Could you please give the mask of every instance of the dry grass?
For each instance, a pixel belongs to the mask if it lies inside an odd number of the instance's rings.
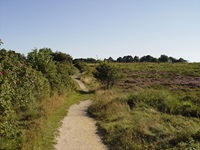
[[[57,132],[57,130],[61,124],[61,120],[63,119],[67,112],[67,109],[73,104],[85,99],[83,96],[81,99],[81,95],[78,93],[73,93],[73,95],[69,96],[64,95],[60,96],[61,95],[56,95],[50,98],[45,101],[44,102],[41,107],[41,117],[37,119],[33,120],[33,121],[27,130],[24,131],[23,147],[21,148],[24,150],[33,150],[54,149],[54,144],[56,143],[55,139],[54,139]]]
[[[86,74],[87,75],[82,75],[80,79],[81,79],[81,80],[85,85],[89,90],[90,88],[90,91],[94,91],[98,89],[100,86],[100,85],[96,80],[95,78],[90,75]]]
[[[48,121],[50,116],[55,115],[55,111],[61,107],[64,103],[66,100],[66,96],[63,95],[63,96],[56,95],[44,101],[41,107],[41,117],[37,119],[33,120],[33,121],[31,124],[29,129],[24,131],[24,135],[23,145],[22,149],[25,150],[32,149],[36,149],[36,145],[38,145],[37,149],[39,149],[40,142],[41,143],[42,143],[40,138],[42,138],[43,131],[46,127],[47,128],[51,127],[51,124],[49,124],[50,122]]]
[[[200,130],[200,120],[197,118],[191,118],[180,116],[181,115],[176,116],[160,112],[156,109],[143,102],[139,102],[135,105],[133,109],[131,110],[126,102],[125,98],[116,98],[117,94],[113,92],[109,91],[97,91],[97,99],[94,103],[89,109],[89,111],[92,115],[98,119],[98,124],[104,135],[104,142],[110,145],[110,149],[117,150],[131,149],[135,150],[142,149],[183,149],[187,148],[196,149],[200,148],[200,144],[198,139]]]

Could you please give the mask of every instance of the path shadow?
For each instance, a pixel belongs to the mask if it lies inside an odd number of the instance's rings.
[[[93,94],[97,91],[94,90],[86,91],[81,90],[77,90],[78,93],[83,94]]]
[[[100,137],[101,141],[108,149],[107,150],[111,149],[110,148],[110,146],[106,141],[105,143],[106,140],[105,139],[106,131],[102,128],[100,126],[98,122],[95,118],[96,117],[92,115],[89,111],[89,109],[86,110],[86,115],[91,118],[95,120],[97,122],[95,124],[97,128],[96,129],[96,134]]]

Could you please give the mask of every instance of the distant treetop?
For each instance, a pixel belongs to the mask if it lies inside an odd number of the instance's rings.
[[[179,62],[186,62],[188,61],[182,58],[177,59],[173,57],[170,56],[169,58],[167,55],[162,55],[158,58],[154,57],[150,55],[143,56],[139,58],[140,57],[136,56],[132,57],[131,55],[127,55],[127,56],[117,58],[116,60],[113,60],[113,62],[174,62],[172,63]],[[110,62],[111,61],[110,57],[111,58],[110,56],[109,59],[104,59]]]
[[[186,62],[188,61],[182,58],[177,59],[173,57],[170,56],[170,57],[166,55],[162,55],[158,58],[154,57],[150,55],[143,56],[139,58],[140,57],[136,56],[132,57],[131,55],[126,55],[128,56],[119,57],[115,60],[111,57],[107,58],[109,59],[104,59],[104,61],[111,62],[125,62],[123,63],[130,62],[164,62],[175,63],[182,62]],[[79,59],[75,59],[75,61],[79,60],[85,62],[91,63],[95,63],[99,61],[93,58],[81,58]]]

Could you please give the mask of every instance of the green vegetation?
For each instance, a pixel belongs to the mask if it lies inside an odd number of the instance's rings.
[[[177,59],[173,57],[165,55],[162,55],[158,58],[154,57],[150,55],[148,55],[140,57],[136,56],[132,57],[131,55],[127,55],[127,56],[120,57],[115,60],[111,57],[107,58],[109,59],[104,59],[104,61],[113,62],[121,62],[125,63],[132,62],[132,63],[139,62],[154,62],[152,63],[159,62],[163,62],[168,63],[166,62],[181,63],[186,62],[188,61],[182,58]],[[73,61],[80,61],[88,63],[96,63],[100,61],[93,58],[79,58],[81,59],[76,59]]]
[[[98,120],[98,125],[103,134],[104,142],[110,145],[110,149],[117,150],[131,149],[135,150],[142,149],[200,149],[200,93],[200,63],[121,63],[117,63],[116,65],[120,66],[124,76],[117,82],[115,87],[111,90],[98,90],[96,93],[97,97],[93,104],[89,109],[89,113]]]
[[[48,113],[44,111],[46,107],[45,104],[53,102],[56,95],[60,95],[60,96],[64,94],[68,96],[72,94],[76,87],[74,81],[68,76],[75,70],[72,66],[72,61],[67,60],[58,62],[53,56],[54,53],[49,49],[44,48],[39,50],[33,50],[33,52],[29,53],[27,58],[20,54],[13,51],[7,51],[4,49],[0,50],[0,143],[1,149],[22,149],[26,143],[29,137],[27,136],[41,131],[37,124],[45,123],[45,118],[49,117]],[[38,138],[38,137],[33,139],[32,143]],[[52,110],[56,108],[52,105]],[[31,130],[35,127],[35,131]]]
[[[95,67],[96,71],[93,73],[95,78],[96,78],[103,83],[106,87],[108,89],[114,86],[115,82],[120,79],[121,75],[121,73],[118,67],[113,64],[105,62],[101,62],[98,66]]]
[[[52,49],[45,48],[38,50],[36,49],[32,51],[33,52],[28,53],[27,61],[32,65],[32,67],[38,71],[42,72],[43,75],[47,78],[49,82],[51,87],[51,91],[55,91],[56,90],[61,94],[65,93],[67,91],[62,91],[64,90],[71,90],[74,85],[69,75],[74,73],[74,69],[72,67],[72,58],[69,56],[64,57],[65,55],[61,53],[54,53],[50,50]],[[62,55],[63,57],[63,58],[61,57]],[[59,56],[60,54],[60,58]]]
[[[60,95],[55,95],[46,101],[45,101],[43,105],[42,105],[44,112],[43,116],[42,116],[36,120],[34,120],[34,123],[29,130],[26,130],[26,132],[23,143],[24,143],[22,149],[27,150],[40,150],[47,149],[49,150],[54,149],[54,144],[56,143],[55,138],[55,132],[56,134],[58,128],[60,127],[61,123],[60,121],[66,116],[67,110],[72,104],[77,103],[81,100],[86,100],[91,99],[95,96],[92,94],[84,94],[84,95],[77,92],[73,92],[73,94],[72,94],[66,98],[66,95],[58,96]]]
[[[35,49],[29,53],[27,57],[13,51],[0,50],[0,149],[4,150],[11,149],[32,149],[36,150],[45,149],[53,149],[53,144],[56,142],[54,138],[61,119],[66,115],[66,110],[71,104],[76,103],[80,100],[91,99],[96,99],[88,112],[98,120],[98,124],[104,136],[104,140],[113,150],[136,149],[200,149],[200,84],[200,63],[158,63],[144,63],[112,63],[111,57],[108,62],[93,61],[95,59],[77,60],[73,60],[70,55],[60,52],[53,52],[48,48],[44,48],[39,50]],[[76,91],[77,86],[70,76],[77,72],[72,63],[83,72],[84,72],[80,78],[83,82],[87,84],[91,91],[87,94]],[[107,88],[106,89],[98,88],[97,80],[104,84]],[[162,55],[158,60],[161,62],[166,62],[168,57]],[[156,60],[150,57],[146,57],[142,59],[154,61]],[[134,57],[135,62],[141,61],[138,57]],[[96,89],[96,98],[93,93]],[[95,62],[95,64],[90,63]]]
[[[76,68],[77,68],[82,72],[87,72],[88,71],[88,67],[86,63],[84,61],[80,60],[74,60],[74,64]]]

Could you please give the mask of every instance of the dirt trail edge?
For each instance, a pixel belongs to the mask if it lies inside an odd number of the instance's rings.
[[[63,119],[62,124],[62,125],[59,130],[59,135],[60,136],[56,137],[57,143],[54,148],[57,150],[108,150],[108,149],[102,142],[100,138],[97,133],[97,130],[96,123],[92,118],[87,115],[87,110],[90,105],[91,105],[92,101],[90,100],[85,100],[87,101],[83,101],[79,104],[75,104],[73,105],[69,108],[67,116]],[[85,86],[81,81],[74,77],[75,81],[79,84],[81,89],[87,92],[88,90]]]

